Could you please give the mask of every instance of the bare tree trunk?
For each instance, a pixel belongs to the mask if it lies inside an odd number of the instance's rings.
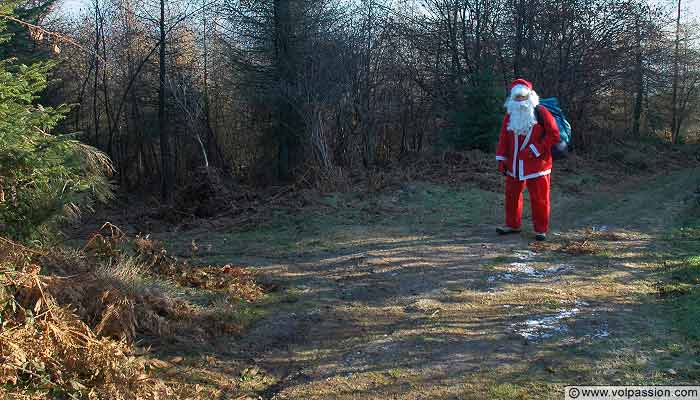
[[[74,128],[76,131],[80,130],[81,122],[81,114],[84,109],[83,104],[83,100],[85,96],[89,82],[90,75],[91,75],[97,59],[96,55],[93,54],[89,69],[84,79],[78,96],[77,103],[79,105],[75,114]]]
[[[642,45],[640,27],[640,17],[638,15],[635,28],[636,40],[635,70],[636,74],[636,94],[633,115],[633,122],[632,135],[637,138],[640,134],[640,124],[642,104],[643,94],[643,74],[642,51]]]
[[[204,116],[206,128],[206,149],[209,153],[205,153],[207,169],[209,167],[208,156],[220,155],[216,132],[212,125],[211,118],[209,90],[209,65],[207,21],[208,16],[206,10],[205,0],[203,0],[202,10],[203,16],[202,20],[203,24],[203,74],[204,96],[203,102],[204,110]],[[202,142],[197,135],[198,141]],[[215,166],[216,164],[216,160],[214,160]]]
[[[372,93],[371,89],[372,83],[372,72],[371,68],[373,55],[372,44],[373,29],[375,18],[373,1],[367,2],[367,16],[365,29],[366,37],[363,50],[364,54],[364,58],[362,66],[363,70],[363,80],[361,83],[361,89],[359,115],[361,122],[360,128],[363,136],[363,163],[366,168],[372,167],[376,160],[376,142],[377,142],[375,126],[376,121],[374,115],[372,104]]]
[[[303,124],[300,120],[302,117],[294,107],[292,98],[297,81],[298,63],[298,56],[293,42],[294,24],[292,12],[292,7],[299,7],[298,2],[289,0],[274,0],[275,20],[275,55],[277,92],[276,99],[276,105],[277,121],[275,121],[275,134],[278,146],[278,169],[277,174],[280,179],[287,180],[292,178],[298,161],[299,141],[298,136],[303,128]]]
[[[451,81],[453,85],[453,92],[454,98],[453,100],[457,98],[459,90],[456,83],[457,83],[460,77],[461,65],[457,40],[457,31],[458,9],[456,4],[451,4],[452,9],[448,8],[445,10],[447,19],[449,35],[449,43],[451,55]]]
[[[161,163],[161,196],[164,201],[169,201],[171,197],[171,193],[173,185],[172,160],[170,141],[170,136],[167,130],[165,111],[165,87],[166,65],[166,55],[165,48],[166,44],[165,15],[165,0],[160,0],[160,18],[159,22],[160,32],[160,54],[159,76],[160,80],[159,85],[159,98],[158,117],[160,141]]]
[[[95,0],[95,47],[94,45],[95,66],[93,88],[93,102],[92,107],[94,127],[94,144],[97,148],[99,145],[99,129],[100,127],[97,103],[100,61],[98,56],[99,54],[100,39],[99,16],[99,0]]]
[[[112,154],[112,149],[114,138],[114,134],[116,127],[116,121],[112,121],[112,112],[110,102],[109,88],[107,75],[108,71],[105,64],[105,67],[102,71],[102,88],[104,99],[105,114],[107,118],[108,137],[107,150],[107,154]],[[107,49],[106,37],[104,31],[104,16],[100,15],[100,28],[101,32],[100,36],[102,43],[102,57],[105,61],[107,58],[106,47]]]
[[[474,71],[477,76],[481,74],[482,66],[482,25],[489,21],[485,21],[486,17],[486,11],[481,9],[481,2],[477,0],[476,5],[476,30],[474,36],[474,49],[472,57],[474,59],[475,67]]]
[[[679,141],[679,137],[680,127],[678,115],[677,95],[679,75],[680,39],[680,28],[681,6],[681,0],[678,0],[677,19],[674,60],[673,81],[672,104],[672,142],[676,145]]]
[[[522,15],[524,10],[523,0],[514,0],[517,1],[517,6],[514,7],[515,19],[515,43],[513,65],[513,69],[514,77],[520,77],[521,71],[521,59],[523,43],[523,27],[524,23]]]

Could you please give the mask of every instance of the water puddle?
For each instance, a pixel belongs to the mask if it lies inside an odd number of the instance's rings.
[[[531,260],[536,256],[536,253],[532,251],[528,250],[516,250],[514,251],[515,257],[522,261],[526,261]]]
[[[603,322],[593,330],[593,332],[580,336],[566,338],[562,340],[562,344],[571,345],[581,345],[585,343],[589,343],[593,341],[601,340],[605,340],[611,336],[610,330],[609,330],[607,322]]]
[[[512,282],[519,279],[538,278],[543,278],[564,272],[572,268],[571,266],[563,264],[551,266],[544,269],[537,269],[524,263],[517,262],[515,263],[511,263],[504,273],[502,273],[490,276],[487,279],[488,282],[503,281]]]
[[[581,313],[581,309],[590,305],[587,301],[576,301],[571,308],[565,309],[561,309],[554,315],[535,316],[523,322],[517,323],[511,325],[512,332],[530,341],[536,341],[552,337],[559,334],[563,334],[569,331],[567,321],[576,317]],[[590,340],[609,338],[610,334],[607,322],[603,321],[597,326],[593,332],[576,338],[569,338],[569,340],[579,341],[587,339]]]
[[[529,341],[535,341],[551,337],[558,334],[563,333],[568,331],[568,327],[564,324],[564,320],[570,318],[575,317],[581,310],[577,307],[569,309],[562,309],[557,314],[553,315],[538,317],[529,319],[522,323],[512,324],[513,332]]]

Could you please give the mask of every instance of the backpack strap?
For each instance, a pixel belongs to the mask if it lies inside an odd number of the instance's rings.
[[[537,123],[541,125],[543,129],[542,132],[542,137],[539,139],[543,141],[546,136],[546,132],[544,128],[544,123],[542,119],[541,112],[540,110],[542,106],[539,103],[535,108],[535,114],[537,122]]]

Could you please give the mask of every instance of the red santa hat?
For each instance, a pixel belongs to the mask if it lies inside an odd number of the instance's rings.
[[[513,81],[511,85],[511,96],[528,96],[532,91],[532,83],[524,79],[519,78]]]
[[[532,83],[524,79],[520,78],[518,78],[513,81],[511,85],[511,89],[512,89],[516,86],[521,85],[526,87],[527,89],[532,90],[533,88]]]

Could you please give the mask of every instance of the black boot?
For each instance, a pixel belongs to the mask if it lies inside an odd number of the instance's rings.
[[[521,232],[521,230],[507,226],[501,226],[503,227],[498,227],[497,226],[496,231],[499,235],[503,235],[517,233]]]

